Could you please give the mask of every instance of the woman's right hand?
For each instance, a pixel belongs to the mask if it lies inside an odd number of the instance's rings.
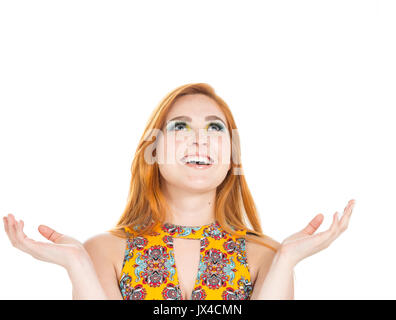
[[[76,263],[80,263],[85,259],[89,259],[89,255],[85,249],[82,243],[75,239],[63,234],[59,233],[47,226],[41,224],[38,228],[38,231],[47,239],[53,243],[40,242],[29,238],[24,234],[23,229],[24,224],[21,219],[18,223],[11,213],[7,217],[3,217],[4,227],[12,245],[16,248],[29,254],[39,260],[56,264],[62,266],[68,270],[70,268]]]

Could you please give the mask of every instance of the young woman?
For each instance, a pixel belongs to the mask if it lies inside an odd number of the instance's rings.
[[[136,151],[131,170],[132,175],[128,200],[125,210],[115,227],[107,232],[92,237],[83,244],[42,224],[37,230],[51,243],[37,242],[27,237],[23,231],[23,220],[17,221],[11,213],[4,220],[5,230],[13,246],[40,260],[57,264],[65,267],[73,284],[73,299],[195,299],[227,300],[236,299],[294,299],[293,277],[295,265],[300,261],[326,248],[347,228],[354,204],[354,200],[349,201],[341,218],[335,212],[332,224],[328,230],[314,234],[324,219],[322,214],[316,215],[304,229],[290,236],[280,243],[262,233],[259,216],[242,171],[239,141],[235,122],[228,106],[209,85],[202,83],[180,86],[164,98],[152,114]],[[252,227],[247,227],[246,219]]]

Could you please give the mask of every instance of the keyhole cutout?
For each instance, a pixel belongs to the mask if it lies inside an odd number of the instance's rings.
[[[178,279],[178,283],[180,287],[181,291],[182,298],[185,300],[191,300],[193,290],[195,286],[196,278],[197,278],[200,259],[200,239],[196,239],[174,238],[173,243],[174,255],[176,267],[176,272]]]

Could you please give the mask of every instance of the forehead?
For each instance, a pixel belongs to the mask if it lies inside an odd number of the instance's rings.
[[[226,124],[226,117],[217,104],[216,101],[207,96],[203,94],[193,94],[179,97],[170,109],[166,117],[166,121],[174,117],[183,115],[191,117],[193,120],[199,118],[203,120],[206,116],[211,115],[215,115],[222,119]]]

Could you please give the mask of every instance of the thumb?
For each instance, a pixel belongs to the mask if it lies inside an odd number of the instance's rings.
[[[62,234],[57,232],[51,228],[47,226],[43,225],[41,225],[38,227],[38,231],[47,239],[55,243],[59,243],[59,239],[64,235]]]
[[[323,214],[319,214],[315,216],[310,222],[301,232],[308,235],[312,235],[319,227],[323,221],[324,217]]]

